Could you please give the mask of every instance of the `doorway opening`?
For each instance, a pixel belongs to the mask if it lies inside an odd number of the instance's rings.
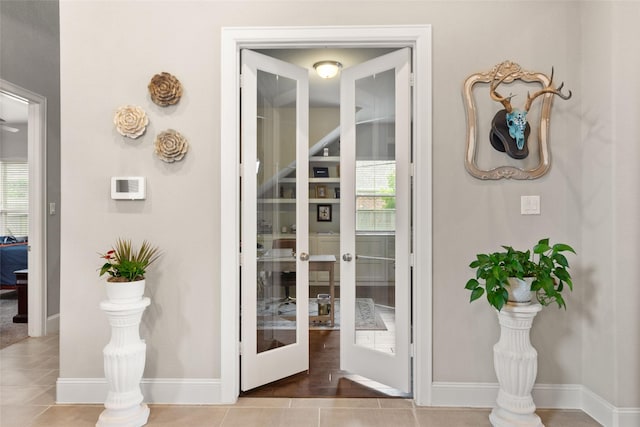
[[[397,378],[409,378],[409,341],[401,339],[410,336],[410,246],[410,102],[410,48],[332,48],[244,51],[243,56],[243,151],[244,163],[257,166],[243,172],[244,210],[242,239],[252,249],[257,243],[256,276],[250,268],[254,255],[246,252],[242,313],[256,316],[243,320],[242,339],[248,352],[243,355],[243,387],[246,396],[367,397],[411,397],[410,381]],[[346,67],[342,79],[321,78],[312,71],[316,64],[328,62]],[[265,352],[291,347],[290,356],[269,356]],[[264,368],[278,366],[279,374],[265,376]],[[361,367],[374,364],[382,357],[388,359],[373,370]],[[297,249],[308,264],[295,261]],[[378,371],[394,371],[394,380]],[[308,351],[292,351],[307,344]],[[296,135],[308,132],[308,137],[298,139]],[[283,364],[299,366],[282,370]],[[297,365],[303,357],[308,365]],[[306,366],[306,372],[292,375]],[[375,381],[387,379],[387,386]],[[260,362],[262,356],[273,360]],[[308,265],[308,273],[299,269]],[[342,299],[339,290],[346,291]]]
[[[35,337],[46,334],[46,227],[45,208],[46,112],[46,98],[4,80],[0,79],[0,116],[5,120],[2,124],[2,146],[0,152],[0,160],[3,164],[2,172],[5,178],[14,181],[3,193],[0,207],[3,216],[0,236],[4,237],[4,250],[11,252],[2,255],[12,262],[0,262],[4,269],[11,269],[3,282],[8,281],[16,287],[18,312],[12,322],[27,323],[27,335]],[[11,283],[10,276],[16,277]]]
[[[308,239],[311,254],[331,255],[340,258],[340,74],[330,78],[323,77],[314,69],[317,63],[328,62],[347,68],[397,50],[396,48],[308,48],[304,49],[260,49],[255,52],[305,68],[309,73],[309,158],[313,160],[310,166]],[[395,211],[395,161],[387,155],[389,150],[384,140],[384,147],[375,147],[367,140],[366,159],[360,161],[360,178],[356,183],[360,207],[358,212],[359,246],[375,253],[377,259],[362,260],[371,271],[378,270],[379,278],[373,274],[358,283],[356,322],[360,324],[359,339],[393,353],[395,338],[395,320],[394,279],[388,270],[394,268],[393,255],[389,251],[394,245],[393,215]],[[340,288],[339,267],[336,267],[335,290],[330,291],[328,272],[310,271],[308,301],[310,322],[309,333],[309,366],[308,370],[244,392],[242,396],[255,397],[411,397],[411,393],[406,393],[364,377],[340,369]],[[261,279],[271,281],[276,294],[271,294],[269,302],[263,306],[265,318],[272,322],[286,322],[294,317],[296,304],[308,304],[295,298],[295,273],[284,272]],[[291,209],[287,210],[269,203],[258,220],[263,227],[278,230],[277,239],[259,240],[258,245],[281,248],[289,246],[295,251],[295,217]],[[294,330],[289,331],[290,336],[283,339],[284,331],[277,333],[281,340],[274,339],[269,330],[258,329],[258,352],[280,347],[295,340]],[[287,176],[278,181],[279,186],[271,197],[294,198],[295,189],[289,184],[295,180],[293,163],[286,170]],[[380,119],[367,118],[368,133],[389,127]],[[373,159],[372,152],[384,151],[384,156]],[[268,313],[273,303],[279,304],[278,310]],[[376,189],[376,179],[383,184]]]
[[[411,265],[414,285],[410,291],[412,296],[413,327],[410,332],[412,361],[411,372],[414,399],[418,405],[430,405],[432,377],[431,369],[431,219],[431,30],[429,25],[414,26],[290,27],[222,28],[221,140],[226,142],[221,145],[221,221],[220,237],[221,243],[221,317],[221,365],[220,402],[235,402],[240,393],[240,355],[245,353],[240,337],[240,277],[244,256],[240,244],[241,184],[240,177],[243,171],[247,177],[255,174],[255,164],[251,173],[242,163],[240,137],[240,51],[246,49],[310,48],[319,47],[353,47],[411,48],[413,65],[412,114],[415,119],[411,125],[413,144],[412,185],[415,195],[412,204],[412,217],[421,219],[412,228],[413,253],[408,258],[420,260]],[[233,188],[229,187],[227,179],[231,176],[239,177]]]

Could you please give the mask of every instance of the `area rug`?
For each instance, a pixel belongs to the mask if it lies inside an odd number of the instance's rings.
[[[18,304],[17,301],[17,291],[6,291],[2,290],[0,297],[0,349],[7,347],[28,337],[28,325],[25,323],[13,323],[13,318],[17,313]]]
[[[295,329],[295,316],[296,304],[281,304],[276,300],[272,300],[263,302],[258,308],[258,329]],[[388,312],[392,309],[375,305],[373,299],[369,298],[357,298],[355,316],[356,330],[387,330],[386,326],[380,315],[382,311]],[[331,305],[335,310],[335,325],[333,326],[328,322],[310,322],[310,330],[335,329],[340,329],[340,299],[336,299],[335,304]],[[316,298],[309,298],[309,316],[318,316],[318,306]]]

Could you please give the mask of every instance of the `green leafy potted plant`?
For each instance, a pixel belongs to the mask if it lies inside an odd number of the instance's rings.
[[[517,283],[524,281],[529,288],[526,292],[534,292],[538,301],[545,306],[553,302],[566,309],[566,304],[561,294],[567,285],[573,291],[573,285],[569,271],[569,264],[563,252],[575,253],[574,249],[569,245],[561,243],[550,245],[549,238],[541,239],[531,250],[524,251],[516,250],[509,246],[501,246],[506,250],[485,254],[477,254],[476,259],[469,266],[477,271],[475,276],[466,283],[465,288],[471,291],[470,302],[475,301],[486,293],[488,302],[499,311],[510,299],[509,291]]]
[[[107,284],[107,295],[110,300],[116,300],[120,302],[127,301],[137,298],[141,298],[144,291],[146,269],[160,256],[160,252],[158,248],[149,244],[145,239],[139,249],[134,248],[130,239],[118,239],[112,249],[99,256],[105,261],[100,270],[100,277],[108,273]]]

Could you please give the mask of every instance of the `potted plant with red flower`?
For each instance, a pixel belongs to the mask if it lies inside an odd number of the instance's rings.
[[[135,248],[130,239],[123,239],[119,238],[113,248],[100,256],[105,261],[100,270],[100,277],[108,273],[107,284],[107,295],[110,300],[114,299],[118,301],[136,299],[141,298],[144,292],[146,270],[161,254],[158,247],[155,247],[145,240],[142,244],[139,249]]]

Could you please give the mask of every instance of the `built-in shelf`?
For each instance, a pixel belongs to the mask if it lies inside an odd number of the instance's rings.
[[[259,203],[278,204],[295,204],[297,199],[275,198],[269,199],[259,199]],[[339,204],[341,199],[332,198],[310,198],[309,201],[310,204]]]
[[[309,204],[338,204],[340,203],[340,199],[332,198],[313,198],[309,199]]]
[[[332,164],[340,163],[340,157],[338,156],[312,156],[308,159],[310,163],[316,162],[327,163],[334,163]]]
[[[340,183],[340,178],[338,177],[331,177],[327,178],[309,178],[309,183]]]
[[[281,204],[294,204],[296,203],[296,199],[278,198],[270,198],[268,199],[258,199],[258,203],[262,203]]]

